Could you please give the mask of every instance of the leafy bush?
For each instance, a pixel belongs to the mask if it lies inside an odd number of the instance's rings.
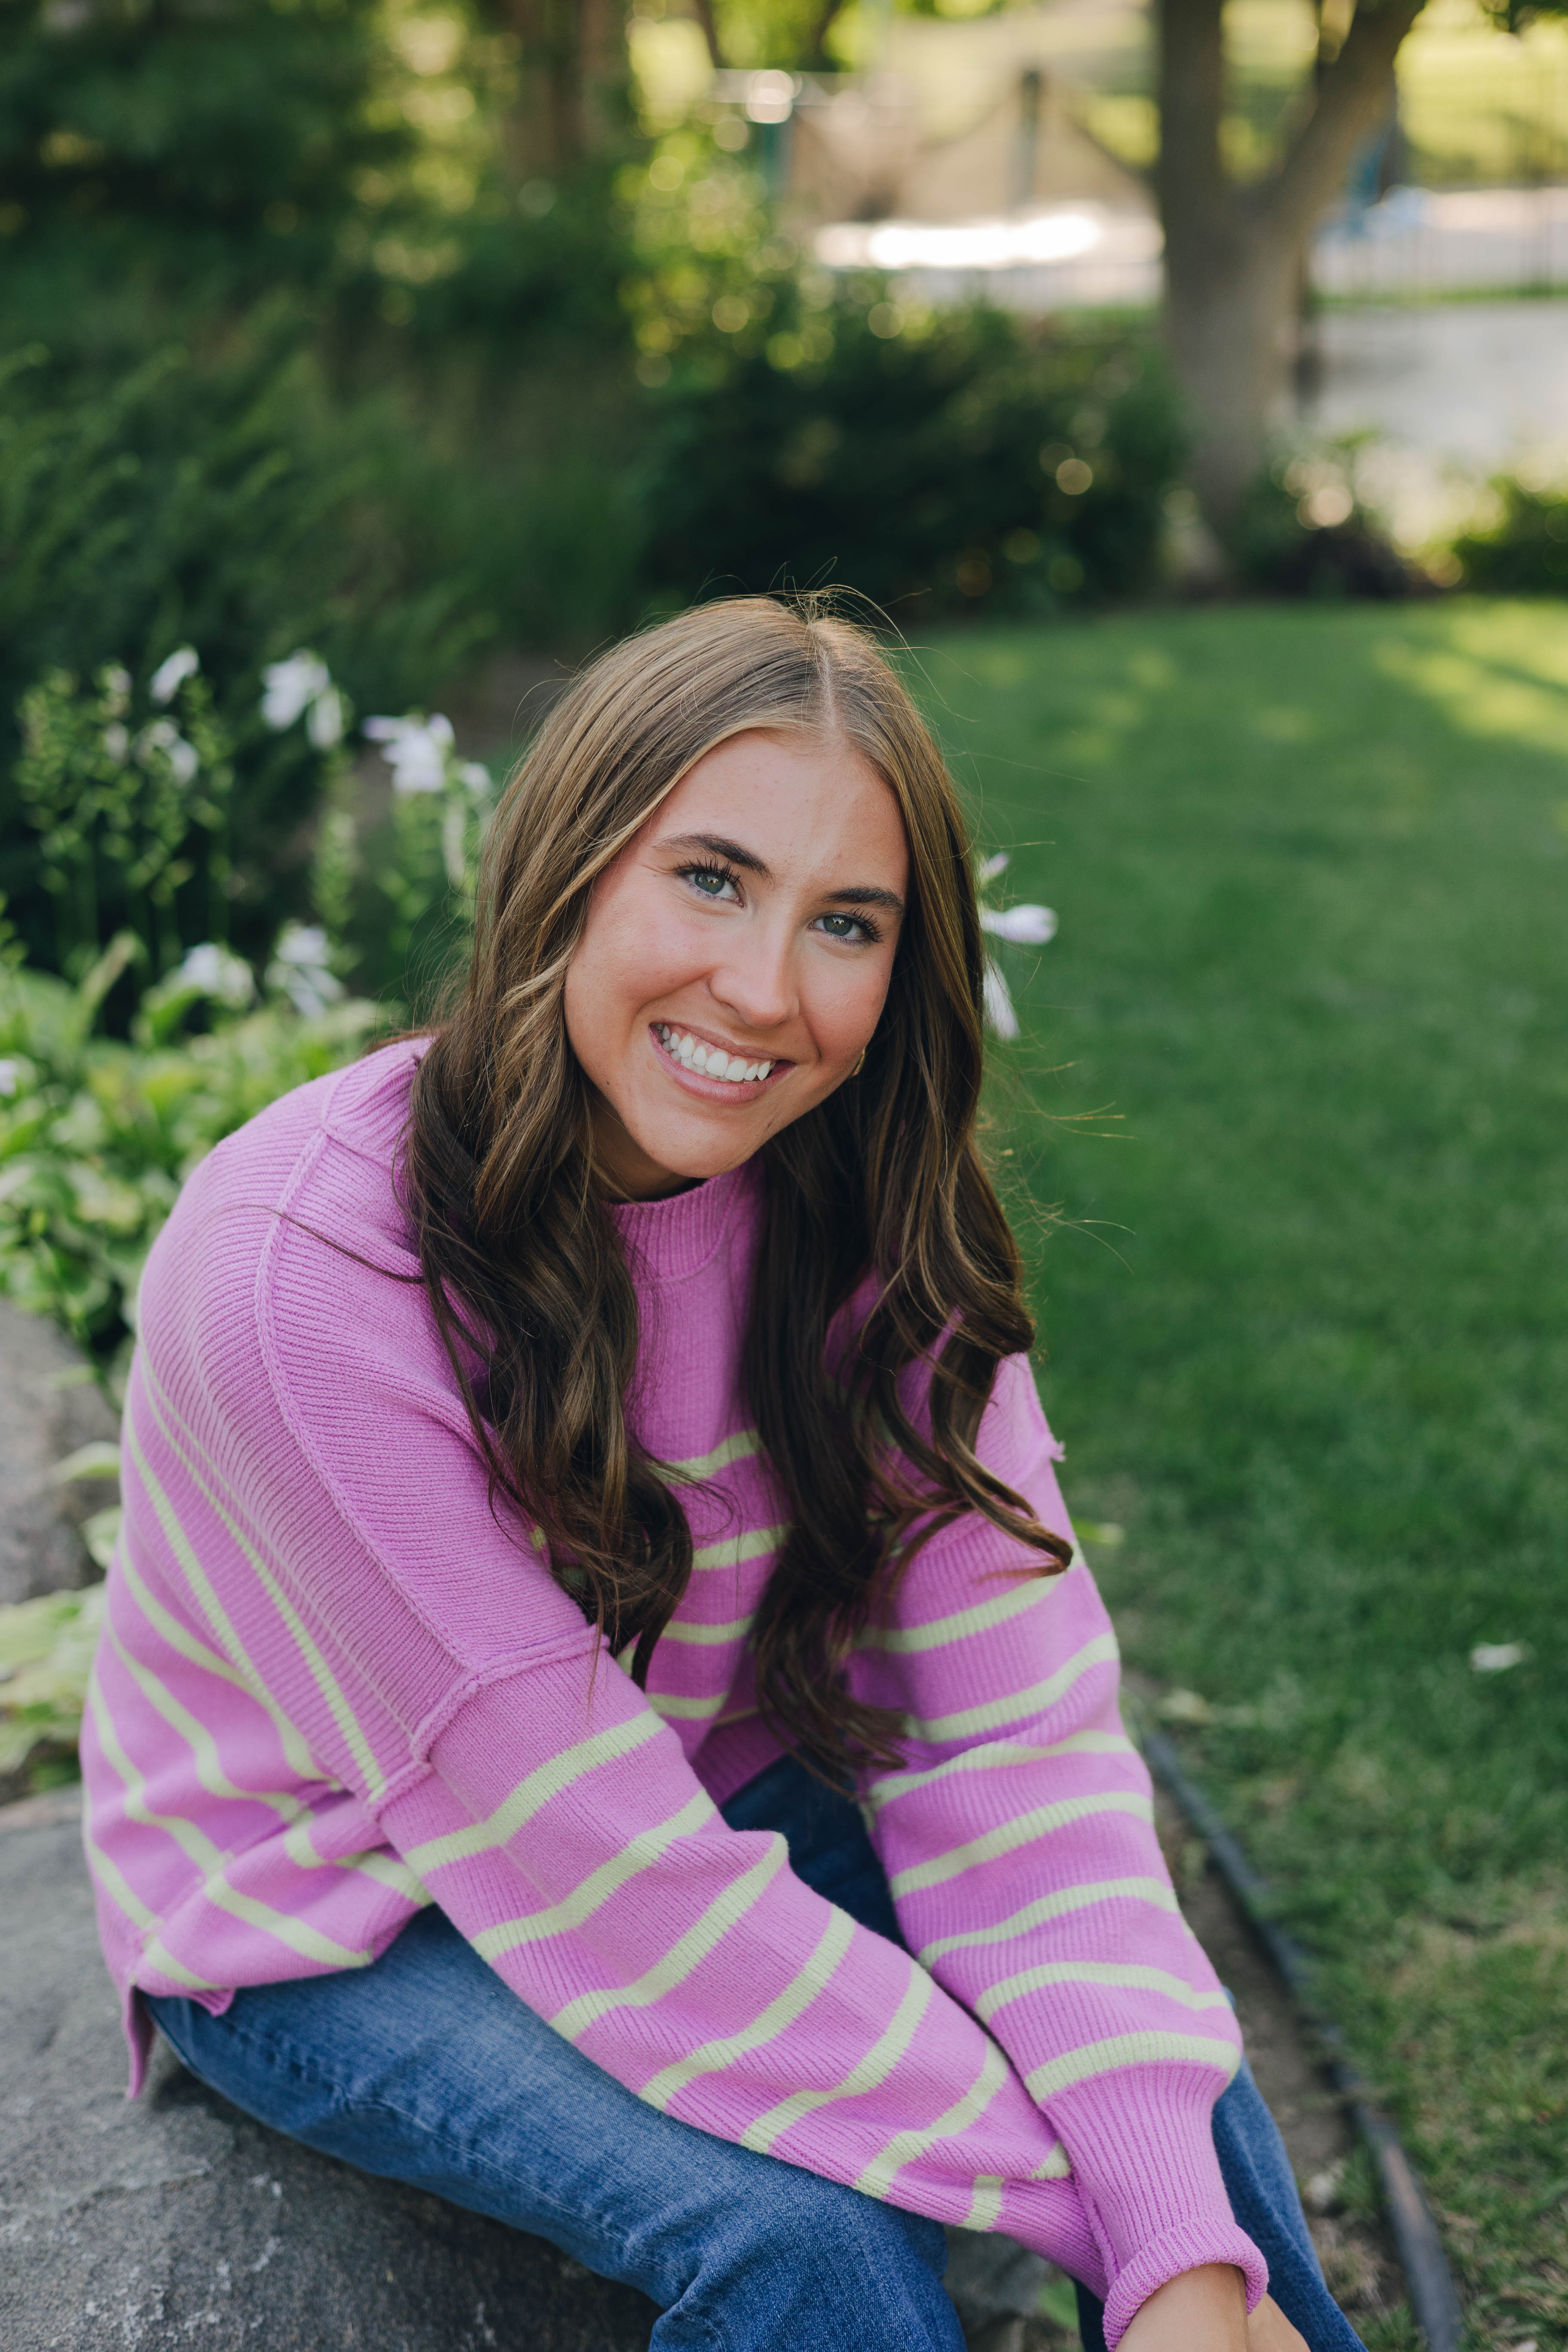
[[[75,974],[92,965],[110,938],[129,923],[144,971],[156,981],[182,952],[179,898],[196,893],[202,908],[195,932],[220,942],[226,938],[229,872],[227,849],[233,747],[213,714],[212,697],[193,648],[177,648],[154,676],[137,712],[130,672],[108,664],[85,694],[68,672],[51,672],[22,698],[23,747],[14,777],[26,821],[38,835],[42,880],[54,903],[54,947],[60,970]]]
[[[300,912],[318,769],[302,737],[273,735],[257,719],[259,667],[305,640],[319,644],[362,706],[398,708],[428,691],[489,629],[473,568],[425,522],[439,501],[384,405],[335,410],[313,360],[259,330],[218,362],[172,351],[96,389],[32,349],[0,369],[0,711],[8,717],[26,688],[47,670],[80,676],[114,662],[141,678],[184,642],[197,648],[236,769],[227,857],[237,939],[259,958],[284,917]],[[13,790],[0,786],[0,882],[37,961],[55,955],[37,837]],[[402,467],[402,509],[384,490]],[[0,719],[0,773],[12,767]]]
[[[34,1790],[76,1777],[74,1755],[85,1705],[87,1685],[103,1617],[104,1587],[95,1584],[81,1591],[55,1592],[0,1608],[0,1800],[16,1792],[17,1781]],[[99,1516],[118,1524],[118,1509]],[[100,1565],[107,1568],[107,1553],[100,1543]]]
[[[813,309],[808,278],[794,297],[776,289],[766,336],[728,356],[698,348],[655,396],[662,412],[642,478],[651,576],[683,597],[723,588],[844,583],[906,619],[1002,605],[1039,612],[1137,593],[1155,578],[1163,533],[1162,498],[1174,480],[1183,453],[1174,404],[1152,351],[1062,336],[988,309],[916,314],[845,286]]]
[[[107,8],[55,0],[14,0],[0,17],[0,163],[6,199],[0,227],[7,241],[6,312],[78,350],[105,349],[105,340],[137,339],[136,311],[161,298],[191,316],[289,279],[310,287],[340,273],[342,228],[360,208],[358,192],[367,171],[396,169],[415,143],[396,108],[377,103],[387,55],[378,0],[228,0],[224,8]]]
[[[1490,525],[1458,537],[1452,551],[1467,587],[1497,594],[1568,594],[1568,487],[1513,476],[1498,477],[1490,485],[1500,510]]]
[[[1289,597],[1388,599],[1428,592],[1434,583],[1392,543],[1359,479],[1360,437],[1354,436],[1324,449],[1280,457],[1254,482],[1225,533],[1226,545],[1238,578],[1247,586]]]
[[[133,1043],[93,1034],[100,1006],[132,949],[120,940],[76,986],[10,961],[0,971],[0,1287],[19,1307],[53,1317],[110,1364],[124,1343],[142,1263],[172,1206],[183,1179],[212,1146],[285,1091],[353,1057],[384,1016],[374,1004],[341,996],[302,1017],[284,992],[259,1009],[216,1022],[208,1034],[184,1036],[182,1027],[198,1003],[223,1007],[223,994],[254,993],[248,970],[214,950],[199,951],[142,1002]]]

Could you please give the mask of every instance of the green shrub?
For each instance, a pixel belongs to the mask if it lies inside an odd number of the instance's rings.
[[[13,768],[7,724],[25,689],[51,670],[79,677],[117,663],[141,680],[182,643],[195,646],[230,743],[235,777],[227,858],[236,942],[258,959],[282,919],[302,910],[318,764],[301,734],[276,735],[258,720],[259,669],[305,642],[318,645],[360,707],[401,709],[426,694],[489,629],[475,572],[430,520],[440,503],[428,462],[387,404],[334,407],[315,361],[259,325],[216,361],[170,350],[104,384],[29,349],[0,369],[0,778]],[[36,961],[56,954],[39,841],[13,785],[0,784],[0,883]],[[195,936],[224,936],[204,922]]]
[[[254,992],[247,969],[211,949],[144,998],[132,1043],[93,1034],[102,1000],[128,961],[132,942],[117,941],[77,986],[9,961],[0,970],[0,1290],[26,1310],[51,1315],[109,1365],[123,1345],[141,1266],[187,1173],[214,1145],[282,1093],[353,1057],[384,1016],[371,1003],[341,996],[305,1017],[283,993],[257,1010],[223,1018],[224,992],[246,1001]],[[187,1015],[201,1003],[215,1004],[220,1016],[206,1035],[181,1034]]]
[[[1352,436],[1313,452],[1282,456],[1254,480],[1225,532],[1226,548],[1240,583],[1270,594],[1317,599],[1391,599],[1428,591],[1432,581],[1394,546],[1377,515],[1362,497],[1357,467],[1364,436]]]
[[[683,597],[730,588],[838,583],[868,595],[904,623],[994,606],[1040,613],[1138,593],[1156,578],[1163,528],[1162,500],[1178,473],[1183,451],[1174,403],[1152,352],[1141,344],[1087,340],[1033,326],[993,309],[908,314],[875,289],[843,285],[814,307],[811,279],[770,285],[767,331],[722,352],[712,339],[685,350],[656,401],[659,416],[639,480],[653,583]]]
[[[1467,587],[1496,594],[1568,594],[1568,487],[1521,481],[1516,475],[1495,478],[1491,486],[1500,509],[1490,526],[1460,536],[1452,550]]]
[[[108,664],[87,692],[68,672],[51,672],[24,695],[19,709],[24,744],[14,779],[26,821],[37,835],[42,879],[54,907],[54,950],[60,971],[75,974],[90,968],[112,936],[129,928],[144,976],[157,981],[198,938],[226,941],[229,902],[227,842],[233,774],[232,744],[213,712],[211,693],[193,648],[177,648],[139,697],[129,671]],[[197,902],[193,931],[182,936],[181,899]]]
[[[5,315],[75,352],[104,352],[144,340],[137,317],[148,309],[195,318],[287,281],[311,288],[342,274],[343,227],[359,213],[365,173],[397,170],[416,143],[399,109],[383,100],[388,56],[379,0],[226,0],[223,8],[95,6],[82,0],[14,0],[0,15],[0,173],[5,178]]]

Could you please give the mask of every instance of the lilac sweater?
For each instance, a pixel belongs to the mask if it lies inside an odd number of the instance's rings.
[[[859,1793],[910,1954],[857,1925],[792,1875],[782,1837],[731,1831],[716,1807],[779,1752],[756,1715],[746,1635],[781,1538],[784,1503],[742,1406],[739,1365],[758,1195],[745,1169],[667,1201],[617,1210],[643,1318],[631,1416],[641,1442],[679,1475],[697,1549],[690,1586],[655,1653],[646,1697],[596,1642],[519,1526],[498,1524],[464,1410],[417,1282],[392,1175],[416,1049],[402,1045],[295,1091],[219,1147],[190,1180],[146,1269],[124,1436],[125,1517],[83,1731],[88,1846],[106,1957],[125,2002],[139,2081],[150,2032],[135,1992],[184,1993],[221,2012],[237,1988],[370,1964],[420,1906],[434,1900],[525,2002],[642,2098],[697,2126],[952,2224],[1006,2230],[1105,2294],[1109,2343],[1163,2280],[1204,2261],[1238,2263],[1257,2301],[1267,2272],[1230,2214],[1211,2142],[1210,2110],[1238,2059],[1226,2000],[1179,1912],[1152,1830],[1148,1778],[1118,1717],[1116,1642],[1086,1565],[1042,1580],[1024,1548],[973,1517],[931,1538],[855,1655],[855,1690],[905,1717],[905,1765],[868,1776]],[[981,1456],[1060,1531],[1068,1527],[1027,1362],[1005,1364],[981,1429]]]

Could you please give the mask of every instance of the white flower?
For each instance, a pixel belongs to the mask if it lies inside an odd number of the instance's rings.
[[[183,683],[200,670],[200,659],[195,648],[187,645],[170,654],[155,671],[150,682],[149,691],[153,702],[161,705],[168,703]]]
[[[1491,1674],[1507,1670],[1522,1663],[1527,1654],[1526,1646],[1517,1642],[1497,1643],[1480,1643],[1472,1648],[1468,1657],[1471,1667],[1476,1673]]]
[[[1038,904],[1024,904],[1002,910],[981,905],[978,918],[983,932],[1014,945],[1045,945],[1055,936],[1058,921],[1053,910]],[[986,1024],[1004,1040],[1013,1041],[1020,1034],[1020,1025],[1008,987],[998,963],[988,954],[984,970],[984,1008]],[[1008,866],[1008,856],[999,851],[976,861],[976,884],[983,889],[999,878]]]
[[[1041,905],[1026,904],[1001,910],[984,908],[980,910],[980,922],[984,930],[1014,944],[1044,945],[1055,936],[1058,919],[1054,911]]]
[[[250,1003],[255,994],[255,978],[247,961],[224,946],[205,941],[189,949],[174,976],[176,985],[186,987],[238,1011]]]
[[[104,730],[101,740],[104,751],[116,765],[123,764],[130,751],[130,738],[124,724],[114,720]]]
[[[12,1058],[0,1059],[0,1097],[14,1097],[18,1089],[18,1071],[16,1062]]]
[[[460,764],[456,772],[459,781],[477,796],[487,797],[492,789],[492,780],[489,770],[481,761],[468,761]]]
[[[997,1035],[1008,1043],[1016,1039],[1020,1033],[1020,1027],[1005,980],[994,961],[986,958],[984,973],[984,1008],[985,1020]]]
[[[289,921],[279,933],[266,976],[267,986],[286,995],[297,1012],[306,1018],[318,1015],[344,995],[343,986],[330,968],[331,949],[324,929]]]
[[[332,686],[327,666],[314,654],[300,649],[286,659],[269,666],[261,672],[265,690],[260,710],[265,723],[278,732],[287,729],[310,706],[328,694]]]
[[[316,750],[328,751],[341,741],[345,729],[345,713],[342,696],[337,688],[328,686],[310,705],[307,725],[309,740]]]
[[[396,793],[438,793],[444,789],[448,758],[455,740],[450,720],[437,713],[426,721],[413,718],[372,717],[364,722],[363,734],[384,746],[383,756],[393,768],[393,790]]]
[[[135,750],[140,761],[146,766],[151,752],[160,751],[166,757],[178,785],[184,788],[193,781],[199,768],[199,757],[193,746],[182,737],[172,720],[165,719],[151,723],[137,740]]]

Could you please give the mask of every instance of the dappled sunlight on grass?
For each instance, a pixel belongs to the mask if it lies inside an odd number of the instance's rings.
[[[1068,1502],[1128,1531],[1124,1545],[1094,1556],[1133,1663],[1209,1703],[1183,1736],[1323,1959],[1361,2058],[1403,2111],[1472,2295],[1478,2342],[1557,2344],[1568,2320],[1561,2213],[1530,2214],[1568,2168],[1564,1889],[1542,1874],[1568,1842],[1568,1695],[1560,1600],[1568,1518],[1562,1422],[1568,1368],[1568,1079],[1560,1038],[1568,977],[1568,617],[1559,606],[1456,602],[1415,606],[1218,610],[949,639],[921,656],[937,719],[1016,892],[1058,909],[1059,937],[1015,978],[1026,1033],[995,1093],[1018,1182],[1065,1222],[1032,1255],[1039,1279],[1048,1409],[1066,1446]],[[1531,2125],[1496,2123],[1502,2052],[1516,2042]],[[1471,1660],[1510,1644],[1517,1662],[1486,1673]],[[1429,1943],[1472,1922],[1475,1951]]]

